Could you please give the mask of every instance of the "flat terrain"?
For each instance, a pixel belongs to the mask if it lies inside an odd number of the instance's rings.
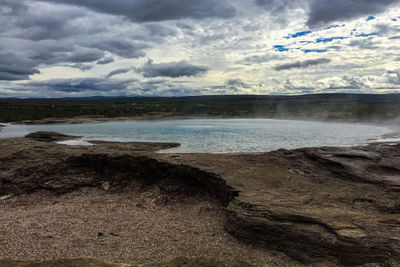
[[[212,117],[223,118],[241,117],[246,118],[275,118],[329,120],[375,122],[396,120],[400,115],[400,94],[373,95],[363,94],[317,94],[315,95],[289,96],[268,96],[259,95],[179,97],[134,97],[104,98],[100,97],[88,98],[42,99],[0,99],[0,122],[35,121],[46,119],[48,120],[41,121],[46,123],[63,121],[67,118],[79,117],[85,121],[122,118],[137,119],[198,118]]]
[[[168,261],[165,266],[172,266],[173,258],[190,259],[194,265],[217,266],[223,263],[227,266],[251,264],[257,266],[290,266],[297,265],[334,266],[397,266],[400,262],[400,145],[381,144],[350,148],[312,148],[289,151],[283,150],[268,153],[240,155],[176,154],[153,153],[155,149],[169,145],[101,142],[91,147],[77,147],[54,144],[56,138],[66,138],[50,133],[40,133],[27,138],[0,140],[0,175],[2,242],[1,257],[21,260],[89,257],[118,264],[125,263],[133,264]],[[206,262],[198,263],[196,257],[200,257]]]
[[[265,250],[241,243],[223,230],[224,210],[216,203],[199,198],[186,198],[168,204],[164,202],[156,188],[149,189],[143,192],[137,192],[110,194],[101,189],[84,188],[58,197],[45,191],[22,196],[15,196],[0,202],[0,233],[0,259],[48,259],[88,257],[118,263],[128,263],[132,262],[147,263],[159,262],[174,257],[187,257],[200,256],[208,258],[221,258],[229,262],[245,262],[259,266],[266,264],[273,266],[281,266],[289,261],[288,258],[278,253],[267,253]]]

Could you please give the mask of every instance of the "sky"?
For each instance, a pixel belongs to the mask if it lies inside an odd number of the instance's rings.
[[[0,97],[46,97],[127,96],[171,96],[252,94],[275,95],[290,95],[324,93],[400,93],[400,0],[178,0],[0,0]]]

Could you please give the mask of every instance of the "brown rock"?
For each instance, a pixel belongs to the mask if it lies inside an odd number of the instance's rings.
[[[79,136],[74,136],[66,135],[55,132],[42,131],[38,131],[38,132],[31,133],[25,136],[25,138],[33,139],[33,140],[45,142],[62,141],[66,140],[70,140],[80,138]]]
[[[72,148],[51,143],[40,143],[27,139],[2,139],[0,143],[0,195],[19,194],[45,189],[59,194],[69,192],[82,187],[100,187],[106,182],[121,191],[131,187],[158,187],[160,192],[169,198],[176,198],[198,194],[218,200],[226,211],[225,230],[240,240],[267,249],[278,250],[305,264],[335,264],[343,266],[370,264],[393,266],[400,265],[400,145],[374,145],[350,148],[311,148],[288,151],[284,150],[261,154],[231,155],[186,154],[181,157],[173,157],[169,154],[138,152],[133,144],[104,143],[93,147]]]

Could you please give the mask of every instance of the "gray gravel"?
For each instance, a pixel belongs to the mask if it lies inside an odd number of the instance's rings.
[[[279,253],[273,253],[240,243],[224,231],[223,226],[224,211],[218,204],[208,200],[195,198],[168,199],[158,194],[155,189],[140,193],[120,194],[110,194],[96,189],[84,189],[58,197],[45,192],[41,192],[24,196],[13,196],[0,200],[0,259],[47,259],[89,257],[121,263],[133,261],[143,263],[161,261],[179,256],[194,257],[213,257],[245,261],[260,266],[288,266],[294,264],[291,260]]]

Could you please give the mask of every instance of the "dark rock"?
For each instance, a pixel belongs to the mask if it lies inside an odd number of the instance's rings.
[[[62,141],[76,139],[81,137],[77,136],[73,136],[61,134],[56,132],[39,131],[37,132],[31,133],[25,136],[25,138],[33,139],[34,140],[38,141],[47,142]]]

